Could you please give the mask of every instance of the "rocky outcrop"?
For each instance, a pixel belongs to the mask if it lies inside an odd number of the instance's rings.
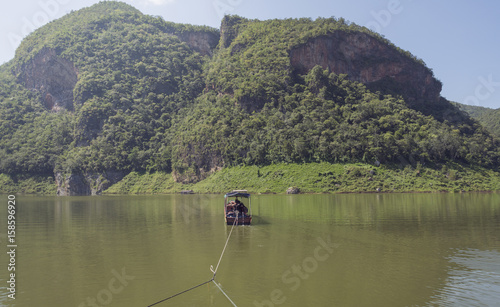
[[[75,173],[65,174],[61,172],[56,172],[55,176],[57,188],[57,195],[60,196],[94,195],[100,195],[105,190],[122,179],[126,175],[122,172],[111,171],[107,171],[103,173]]]
[[[42,102],[47,109],[53,111],[58,111],[62,109],[73,110],[73,90],[77,81],[78,75],[78,71],[71,61],[64,59],[57,55],[55,50],[51,48],[42,48],[32,59],[21,65],[16,70],[19,82],[27,88],[41,93]]]
[[[197,165],[188,169],[183,169],[179,168],[172,171],[172,177],[176,183],[189,184],[198,182],[205,179],[223,168],[223,164],[221,161],[219,165],[210,165],[211,167],[207,169],[206,167],[197,167]],[[202,162],[197,162],[200,163]]]
[[[379,90],[384,93],[403,95],[409,102],[422,100],[434,102],[439,100],[442,86],[440,81],[435,79],[431,70],[421,63],[413,59],[396,48],[377,38],[362,32],[336,31],[330,34],[311,38],[305,43],[295,48],[290,51],[290,63],[298,74],[305,74],[317,64],[337,74],[347,74],[350,80],[360,82],[373,90]]]
[[[225,15],[221,22],[220,33],[220,43],[221,47],[226,48],[230,46],[232,42],[237,36],[239,32],[239,25],[248,21],[247,19],[234,15]]]
[[[211,57],[214,49],[215,49],[219,41],[219,35],[212,32],[193,32],[189,31],[179,34],[178,35],[179,39],[183,41],[195,51],[199,53],[204,56],[206,55]]]
[[[286,194],[298,194],[300,193],[300,189],[296,187],[290,187],[286,190]]]
[[[90,188],[82,174],[66,174],[59,172],[55,172],[55,179],[57,187],[57,195],[60,196],[91,195]]]

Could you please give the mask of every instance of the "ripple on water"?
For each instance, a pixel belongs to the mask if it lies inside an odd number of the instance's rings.
[[[443,289],[435,296],[435,300],[429,305],[446,306],[498,306],[500,299],[500,253],[497,251],[484,251],[471,249],[469,250],[462,250],[450,258],[450,262],[453,268],[449,271],[449,276]]]

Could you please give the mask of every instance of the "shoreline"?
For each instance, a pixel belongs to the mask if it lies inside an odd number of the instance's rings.
[[[500,193],[500,190],[470,190],[468,191],[461,191],[457,192],[451,191],[385,191],[381,192],[373,191],[359,191],[325,192],[302,192],[294,194],[288,194],[285,192],[255,192],[249,191],[250,194],[255,195],[328,195],[337,195],[360,194],[377,194],[381,195],[388,194],[469,194],[473,193],[480,194],[489,194]],[[179,192],[159,193],[124,193],[120,194],[114,193],[105,193],[93,195],[82,195],[60,196],[54,194],[32,193],[27,193],[19,192],[21,193],[13,193],[17,196],[32,197],[42,196],[61,197],[70,197],[93,196],[109,196],[113,197],[128,196],[150,196],[173,195],[223,195],[228,192],[196,192],[188,194],[183,194]],[[2,191],[0,195],[7,195],[12,193],[6,193]]]
[[[290,164],[283,163],[264,166],[238,166],[223,168],[199,182],[186,184],[175,182],[171,173],[163,172],[131,172],[105,190],[94,193],[98,195],[137,195],[178,194],[184,190],[191,190],[196,194],[222,194],[235,189],[245,189],[254,194],[285,194],[288,188],[298,188],[300,194],[366,194],[403,193],[492,193],[500,191],[500,172],[477,166],[469,166],[456,163],[449,163],[444,165],[422,166],[418,165],[414,167],[407,165],[403,167],[395,165],[379,166],[363,163],[334,164],[322,162],[320,163]],[[52,176],[36,176],[12,177],[0,173],[0,194],[7,194],[11,193],[56,196],[57,186]]]

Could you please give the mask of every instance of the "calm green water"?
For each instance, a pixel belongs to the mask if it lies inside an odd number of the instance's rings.
[[[500,194],[409,194],[371,195],[255,195],[252,201],[254,225],[235,227],[216,278],[228,296],[239,306],[497,306],[500,301]],[[170,195],[166,196],[86,197],[17,197],[17,209],[16,300],[7,299],[7,258],[5,251],[0,259],[0,304],[8,306],[147,306],[211,278],[210,265],[215,267],[231,227],[223,224],[223,197],[219,195]],[[211,283],[155,306],[232,306],[216,286]],[[7,212],[3,209],[0,216],[1,242],[6,252]]]

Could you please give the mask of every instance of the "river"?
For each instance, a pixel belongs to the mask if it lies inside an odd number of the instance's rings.
[[[216,281],[236,306],[497,306],[500,301],[500,193],[467,193],[462,194],[387,194],[299,195],[253,195],[251,206],[254,219],[251,226],[238,226],[234,228],[217,272]],[[159,196],[38,197],[16,196],[16,300],[7,297],[9,255],[4,252],[0,264],[0,303],[4,306],[147,306],[211,279],[210,266],[216,267],[231,227],[224,224],[222,195],[165,195]],[[213,283],[209,283],[154,306],[234,306]],[[7,252],[7,209],[0,213],[1,240]]]

